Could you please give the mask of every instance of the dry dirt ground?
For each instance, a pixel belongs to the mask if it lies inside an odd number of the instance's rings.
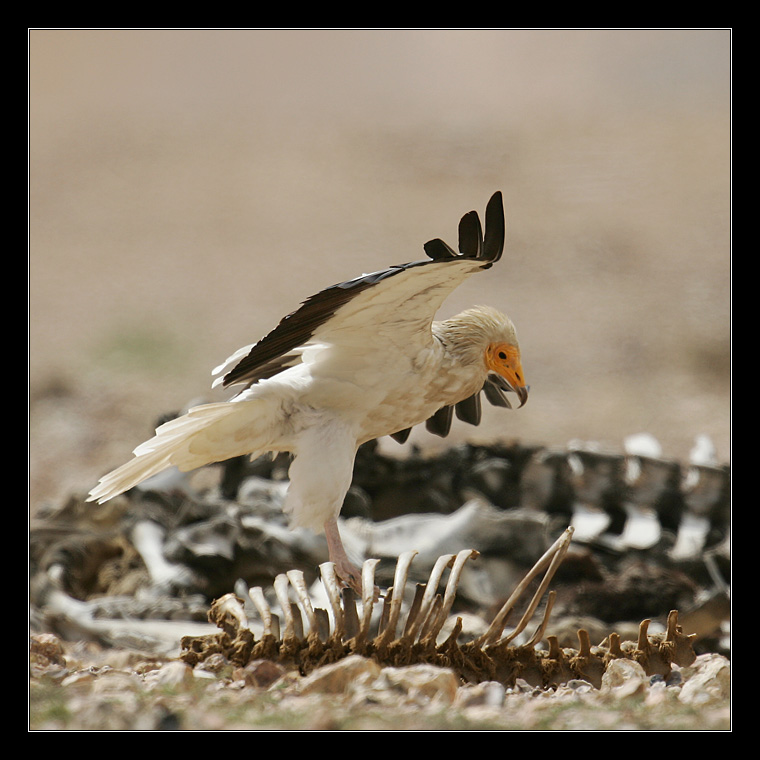
[[[65,30],[45,29],[29,33],[29,239],[29,509],[87,489],[151,433],[156,417],[210,394],[210,370],[239,346],[255,341],[315,290],[365,272],[423,257],[422,243],[435,236],[456,244],[456,226],[463,212],[482,209],[495,189],[504,192],[508,245],[499,266],[463,285],[444,306],[443,317],[480,301],[505,310],[517,324],[531,396],[527,407],[515,412],[492,411],[479,429],[457,424],[452,439],[507,439],[562,446],[577,438],[620,450],[625,436],[648,431],[660,441],[664,456],[685,460],[697,436],[709,435],[722,463],[730,458],[730,30]],[[449,445],[422,433],[406,445]]]

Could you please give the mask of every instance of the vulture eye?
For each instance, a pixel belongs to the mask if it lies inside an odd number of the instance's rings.
[[[506,360],[507,356],[505,352],[504,351],[500,351],[498,355],[499,358],[503,360]]]

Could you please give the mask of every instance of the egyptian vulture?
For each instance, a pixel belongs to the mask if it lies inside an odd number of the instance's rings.
[[[423,246],[428,259],[391,267],[326,288],[306,300],[257,343],[240,349],[214,371],[216,386],[242,386],[230,400],[196,406],[187,413],[158,427],[153,438],[134,449],[135,458],[102,478],[87,500],[104,502],[171,466],[187,471],[238,456],[285,451],[293,454],[284,509],[292,525],[325,532],[330,559],[338,576],[348,585],[360,589],[360,573],[349,559],[341,541],[337,520],[351,480],[356,450],[362,443],[386,435],[405,442],[411,428],[423,422],[431,433],[446,436],[454,416],[475,425],[480,421],[480,393],[495,406],[511,407],[505,392],[515,392],[522,406],[528,398],[515,328],[507,316],[490,307],[474,307],[441,322],[433,319],[445,298],[471,274],[490,268],[503,254],[505,226],[501,192],[491,197],[485,213],[485,235],[476,211],[468,212],[459,223],[459,254],[439,238]]]

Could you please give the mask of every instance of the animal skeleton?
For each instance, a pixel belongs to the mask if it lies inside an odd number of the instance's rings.
[[[251,588],[248,593],[264,627],[257,641],[244,606],[245,601],[233,593],[214,601],[208,616],[222,632],[203,637],[184,637],[181,658],[195,667],[213,653],[221,653],[240,667],[259,659],[274,660],[306,674],[321,666],[357,654],[391,666],[425,663],[452,668],[466,683],[494,680],[511,687],[519,677],[536,686],[549,687],[574,678],[584,679],[598,687],[609,660],[624,657],[638,661],[649,674],[668,675],[674,663],[682,667],[694,661],[693,636],[685,635],[679,626],[677,610],[669,614],[666,635],[648,637],[649,619],[641,622],[637,643],[622,643],[614,632],[600,647],[592,647],[587,631],[578,630],[579,650],[561,649],[556,637],[546,633],[556,592],[550,590],[540,623],[524,643],[514,643],[525,632],[569,546],[573,531],[568,527],[525,576],[482,635],[461,644],[462,621],[459,617],[450,633],[441,635],[449,617],[463,566],[478,554],[470,549],[440,557],[426,584],[418,584],[408,610],[405,603],[408,572],[416,552],[405,552],[397,563],[393,585],[379,600],[374,597],[376,560],[366,560],[362,567],[362,596],[360,606],[352,590],[341,587],[331,562],[320,566],[329,610],[315,607],[300,570],[277,575],[273,587],[280,614],[275,613],[262,587]],[[507,619],[540,574],[544,574],[517,624],[505,634]],[[446,570],[450,570],[443,594],[438,591]],[[537,650],[537,645],[546,638],[548,651]]]

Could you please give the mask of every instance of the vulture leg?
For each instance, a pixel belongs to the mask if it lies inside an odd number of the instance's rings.
[[[335,571],[338,577],[348,586],[358,594],[362,595],[362,570],[352,563],[348,557],[341,539],[336,517],[325,522],[324,528],[327,542],[330,561],[335,565]]]

